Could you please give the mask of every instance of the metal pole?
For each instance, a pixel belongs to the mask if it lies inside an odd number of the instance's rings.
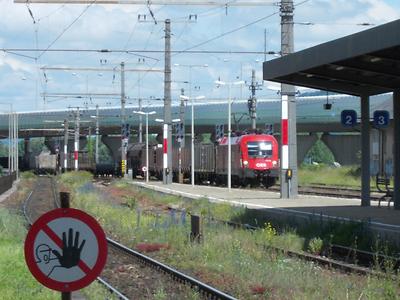
[[[148,112],[146,115],[146,183],[150,182],[149,181],[149,153],[148,136]]]
[[[163,184],[172,184],[172,138],[171,125],[172,121],[171,112],[171,47],[170,43],[171,33],[171,29],[170,27],[171,23],[169,19],[165,19],[165,65],[164,76],[165,74],[164,83],[164,149],[164,159],[165,159],[163,171]]]
[[[18,180],[19,174],[19,140],[18,142],[19,136],[18,132],[19,124],[19,118],[17,113],[16,116],[16,177]]]
[[[64,121],[64,172],[66,172],[68,168],[68,163],[67,165],[68,159],[67,161],[68,153],[68,121],[66,118]]]
[[[9,176],[11,173],[11,116],[11,110],[10,113],[8,115],[8,148],[8,170]]]
[[[179,183],[183,183],[182,164],[182,147],[184,147],[185,133],[185,129],[184,118],[185,110],[184,101],[186,101],[182,98],[181,97],[180,110],[180,119],[183,125],[183,129],[182,138],[179,143],[179,150],[178,154],[179,158],[178,157],[179,168],[178,181]],[[181,95],[184,96],[184,90],[182,87],[181,91]]]
[[[125,79],[124,62],[121,62],[121,124],[122,128],[126,128],[125,125],[126,127],[125,104],[126,101],[125,96]],[[124,135],[123,137],[122,134],[122,129],[121,132],[121,170],[122,176],[125,176],[126,172],[126,164],[127,144],[128,142]]]
[[[291,85],[281,84],[282,108],[281,135],[281,142],[282,148],[281,154],[282,160],[280,176],[281,190],[281,198],[296,198],[298,193],[297,172],[297,140],[296,117],[295,87]],[[293,0],[281,0],[280,6],[281,26],[281,52],[282,56],[289,54],[294,52],[294,42],[293,31],[294,25],[293,21],[294,11],[294,7]],[[291,169],[292,175],[289,192],[289,183],[286,175],[288,169]]]
[[[74,145],[74,163],[75,163],[74,167],[75,171],[78,171],[79,169],[78,157],[79,145],[79,135],[80,127],[79,129],[80,123],[79,125],[80,120],[80,116],[79,107],[77,107],[75,122],[75,129],[74,138],[75,136]]]
[[[70,194],[67,192],[60,192],[59,196],[60,196],[61,209],[62,208],[66,208],[64,209],[70,208]],[[61,297],[62,300],[71,300],[72,296],[71,292],[62,292]]]
[[[142,126],[143,128],[142,123],[142,115],[139,115],[139,143],[142,143],[143,141],[143,134],[142,130],[143,132]],[[139,98],[139,111],[142,111],[142,99]],[[139,85],[140,87],[140,83],[139,81]]]
[[[11,116],[11,142],[10,140],[11,148],[11,157],[10,155],[11,163],[11,173],[15,172],[14,171],[14,114],[12,111]]]
[[[370,112],[369,95],[364,95],[360,97],[361,103],[360,102],[361,109],[361,143],[362,147],[361,156],[361,206],[370,206],[370,124]]]
[[[193,98],[189,98],[191,99],[191,183],[194,188],[195,182],[195,170],[194,151],[194,103]]]
[[[395,210],[400,210],[400,139],[398,138],[394,138],[393,147],[394,145],[394,152],[393,150],[394,156],[394,193],[393,197],[394,207]],[[400,89],[395,89],[393,95],[393,121],[394,125],[393,136],[395,137],[399,137],[400,133]]]
[[[257,84],[255,80],[255,71],[253,68],[252,72],[252,76],[251,93],[252,93],[251,100],[250,111],[250,115],[252,122],[252,129],[256,129],[256,100],[255,93],[257,86]]]
[[[99,129],[99,108],[97,104],[96,107],[96,137],[95,154],[95,158],[96,166],[99,162]]]
[[[231,191],[231,85],[229,82],[228,87],[229,91],[228,106],[228,191]]]
[[[14,146],[13,150],[14,160],[14,172],[16,172],[17,165],[16,160],[17,160],[16,151],[17,151],[16,148],[17,148],[16,145],[16,124],[17,126],[16,121],[16,113],[14,113],[14,118],[13,122],[14,122],[13,128],[14,132],[13,141]]]

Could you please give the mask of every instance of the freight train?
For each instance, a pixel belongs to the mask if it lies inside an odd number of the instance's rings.
[[[261,184],[266,187],[274,185],[279,175],[279,160],[278,156],[279,150],[277,141],[272,135],[262,134],[247,134],[231,138],[231,177],[233,185],[256,185]],[[195,144],[195,161],[194,166],[195,182],[199,183],[206,182],[221,185],[227,183],[228,164],[227,160],[228,154],[228,140],[225,136],[221,141],[215,144],[211,143],[206,144],[198,143]],[[172,170],[166,170],[172,172],[174,180],[177,181],[180,168],[183,177],[187,180],[191,178],[191,147],[190,144],[180,149],[177,147],[173,147],[173,161]],[[146,164],[146,151],[145,144],[136,144],[129,147],[127,156],[128,162],[128,167],[132,168],[132,173],[134,177],[139,175],[144,176],[144,172]],[[163,171],[163,152],[162,145],[153,145],[149,147],[149,175],[161,179]]]
[[[35,157],[35,173],[42,174],[55,174],[60,171],[64,170],[64,153],[56,154],[52,154],[49,152],[43,152]],[[97,176],[119,175],[113,164],[95,164],[94,158],[86,151],[78,151],[78,162],[79,170],[83,170],[91,172]],[[67,170],[74,170],[75,166],[75,160],[74,153],[67,153]]]

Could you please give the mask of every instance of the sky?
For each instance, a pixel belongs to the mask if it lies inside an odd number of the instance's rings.
[[[277,99],[276,86],[262,81],[262,63],[264,59],[263,49],[277,53],[265,56],[268,61],[277,57],[280,50],[280,24],[279,7],[274,0],[265,0],[266,5],[256,7],[250,6],[239,7],[226,5],[227,1],[220,1],[220,6],[124,5],[100,5],[94,1],[88,4],[18,4],[10,0],[0,0],[0,113],[8,111],[12,107],[17,112],[43,110],[66,109],[70,107],[120,106],[121,79],[120,72],[121,61],[125,63],[125,92],[128,104],[136,105],[141,97],[144,107],[161,104],[164,93],[163,81],[164,55],[164,19],[171,19],[172,73],[172,101],[177,102],[183,88],[185,95],[193,97],[205,96],[204,101],[227,98],[229,92],[226,86],[216,86],[215,80],[230,82],[244,80],[246,85],[231,87],[232,98],[249,98],[252,68],[256,71],[256,79],[262,89],[257,91],[257,98]],[[398,19],[400,15],[400,0],[295,0],[294,31],[295,52],[303,49]],[[97,51],[102,49],[113,50],[106,53]],[[78,68],[91,68],[90,72]],[[198,53],[183,51],[189,49]],[[56,70],[50,68],[69,68]],[[236,52],[254,52],[245,54]]]

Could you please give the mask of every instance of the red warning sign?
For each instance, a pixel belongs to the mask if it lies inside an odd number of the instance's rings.
[[[101,227],[94,218],[82,211],[70,208],[60,208],[51,211],[41,216],[32,226],[27,235],[25,242],[25,259],[29,269],[35,278],[45,286],[51,289],[63,292],[68,292],[80,289],[90,284],[101,272],[105,264],[107,256],[107,243],[105,234]]]

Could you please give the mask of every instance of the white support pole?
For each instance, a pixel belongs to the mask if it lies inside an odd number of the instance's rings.
[[[150,182],[149,181],[149,151],[148,146],[149,148],[148,139],[148,114],[146,114],[146,183]]]
[[[99,108],[97,104],[96,107],[96,137],[95,154],[95,158],[96,166],[99,162],[99,129]]]
[[[16,115],[16,177],[18,180],[19,174],[19,145],[18,141],[19,137],[18,131],[19,125],[19,118],[17,112]]]
[[[11,172],[11,139],[11,110],[10,113],[8,115],[8,173],[10,176]]]
[[[168,163],[168,142],[168,124],[163,124],[163,166],[165,174],[167,173]]]
[[[195,182],[195,170],[194,151],[194,105],[193,98],[191,98],[191,183],[194,188]]]
[[[74,150],[74,160],[75,164],[74,167],[75,171],[78,171],[79,169],[78,157],[79,145],[79,135],[80,127],[79,129],[80,123],[79,125],[80,118],[79,113],[80,115],[79,108],[77,108],[76,116],[75,131]]]
[[[66,118],[64,121],[64,172],[66,172],[68,168],[68,159],[67,161],[68,155],[68,121]]]
[[[16,172],[17,164],[17,155],[16,157],[17,152],[16,141],[17,143],[16,138],[16,124],[17,126],[16,119],[16,113],[14,113],[14,128],[13,126],[14,132],[14,146],[13,150],[14,158],[14,172]]]
[[[228,190],[230,193],[231,189],[231,84],[229,84],[228,87],[229,98],[228,99],[228,184]]]

